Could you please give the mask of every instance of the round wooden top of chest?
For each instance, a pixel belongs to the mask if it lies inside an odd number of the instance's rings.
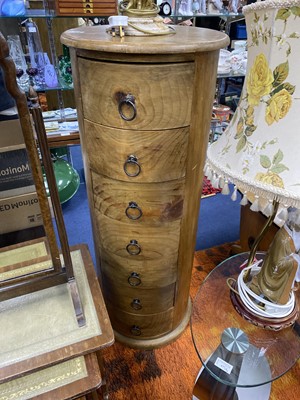
[[[61,36],[61,42],[67,46],[80,49],[114,53],[149,54],[163,54],[194,53],[218,50],[225,47],[229,44],[229,39],[227,35],[219,31],[204,28],[181,26],[174,26],[175,34],[160,36],[136,36],[114,37],[106,31],[108,26],[84,26],[65,31]]]

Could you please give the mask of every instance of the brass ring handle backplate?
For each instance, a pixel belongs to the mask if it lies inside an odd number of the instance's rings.
[[[126,247],[127,252],[131,255],[139,255],[141,251],[141,247],[136,240],[132,239],[134,240],[130,240],[130,242]]]
[[[127,217],[132,220],[138,220],[142,215],[142,211],[141,209],[136,202],[129,202],[129,203],[125,211]]]
[[[135,325],[133,325],[130,330],[132,334],[132,335],[136,336],[140,336],[141,334],[141,330],[139,326]]]
[[[134,155],[129,155],[126,160],[123,167],[125,174],[130,177],[135,177],[139,175],[141,171],[141,167],[136,156]]]
[[[134,286],[139,286],[142,282],[140,277],[138,273],[134,272],[132,272],[128,278],[128,282],[130,285],[136,287]]]
[[[127,121],[131,121],[135,119],[137,114],[135,99],[133,95],[129,94],[126,95],[121,97],[120,101],[119,99],[118,110],[119,114],[123,120]],[[125,115],[124,110],[125,112],[125,107],[130,109],[130,116]]]
[[[131,306],[134,310],[138,310],[142,309],[142,305],[140,299],[136,298],[134,299],[133,299],[130,305],[131,305]]]

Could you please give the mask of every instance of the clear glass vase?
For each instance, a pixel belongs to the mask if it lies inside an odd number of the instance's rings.
[[[16,67],[17,82],[21,90],[27,91],[29,87],[29,77],[26,71],[27,70],[27,66],[20,39],[19,35],[7,35],[7,42],[9,49],[10,55],[14,62]]]
[[[28,19],[25,24],[26,28],[26,33],[29,53],[30,61],[30,69],[36,69],[37,73],[34,77],[36,89],[43,88],[45,85],[45,67],[46,63],[45,60],[39,32],[37,25],[30,19]]]

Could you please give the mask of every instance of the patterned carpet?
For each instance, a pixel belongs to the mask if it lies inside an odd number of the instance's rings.
[[[143,351],[131,349],[120,344],[116,343],[103,352],[107,374],[108,387],[110,400],[188,400],[192,398],[193,384],[201,366],[193,346],[189,325],[182,335],[175,342],[160,349]],[[230,255],[231,243],[206,250],[196,252],[194,262],[190,293],[193,300],[202,281],[213,268]],[[271,400],[300,400],[300,362],[290,372],[272,384]],[[262,400],[257,398],[252,400]]]

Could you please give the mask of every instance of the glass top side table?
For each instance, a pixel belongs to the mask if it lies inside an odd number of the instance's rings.
[[[237,278],[240,272],[240,265],[247,260],[248,253],[243,253],[234,256],[224,261],[211,272],[201,286],[194,300],[191,322],[192,336],[197,353],[204,367],[204,371],[221,384],[236,388],[246,388],[264,385],[278,378],[290,370],[299,358],[300,354],[300,322],[299,318],[289,327],[278,331],[268,330],[253,324],[245,319],[236,311],[231,300],[230,289],[226,282],[228,278]],[[263,258],[265,253],[257,253],[257,259]],[[299,301],[299,291],[295,293]]]

